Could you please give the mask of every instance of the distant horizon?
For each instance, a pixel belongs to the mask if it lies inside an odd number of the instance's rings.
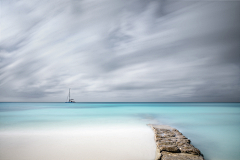
[[[78,103],[240,103],[240,102],[142,102],[138,101],[140,102],[75,102],[71,104]],[[0,102],[1,103],[66,103],[64,102]]]

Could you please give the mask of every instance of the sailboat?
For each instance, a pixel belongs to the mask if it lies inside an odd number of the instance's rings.
[[[68,100],[69,101],[64,103],[75,103],[74,99],[71,99],[70,96],[70,89],[72,88],[69,88],[69,94],[67,98]]]

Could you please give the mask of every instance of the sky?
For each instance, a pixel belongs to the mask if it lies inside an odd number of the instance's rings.
[[[240,102],[240,1],[208,0],[184,0],[180,1],[170,0],[50,0],[0,0],[0,102],[66,102],[69,88],[71,88],[71,98],[78,102]]]

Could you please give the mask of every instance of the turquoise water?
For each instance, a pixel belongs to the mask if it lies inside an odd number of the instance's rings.
[[[113,125],[132,125],[133,127],[137,125],[156,124],[162,124],[169,125],[178,129],[191,140],[193,145],[201,150],[204,155],[206,160],[222,160],[220,159],[236,160],[240,160],[240,154],[239,150],[240,146],[240,140],[239,136],[240,130],[240,103],[0,103],[0,132],[9,131],[29,129],[46,129],[74,127],[88,126]]]

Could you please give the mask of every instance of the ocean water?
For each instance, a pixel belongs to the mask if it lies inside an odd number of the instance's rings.
[[[240,154],[239,150],[240,146],[240,103],[0,103],[0,141],[7,143],[2,136],[11,133],[16,133],[27,130],[37,131],[48,130],[59,130],[63,129],[67,131],[73,128],[82,128],[86,127],[93,128],[103,128],[102,133],[109,132],[108,128],[124,126],[133,129],[136,127],[148,128],[147,124],[162,124],[171,126],[176,128],[192,141],[193,145],[201,150],[206,160],[240,160]],[[0,158],[5,146],[0,145]]]

